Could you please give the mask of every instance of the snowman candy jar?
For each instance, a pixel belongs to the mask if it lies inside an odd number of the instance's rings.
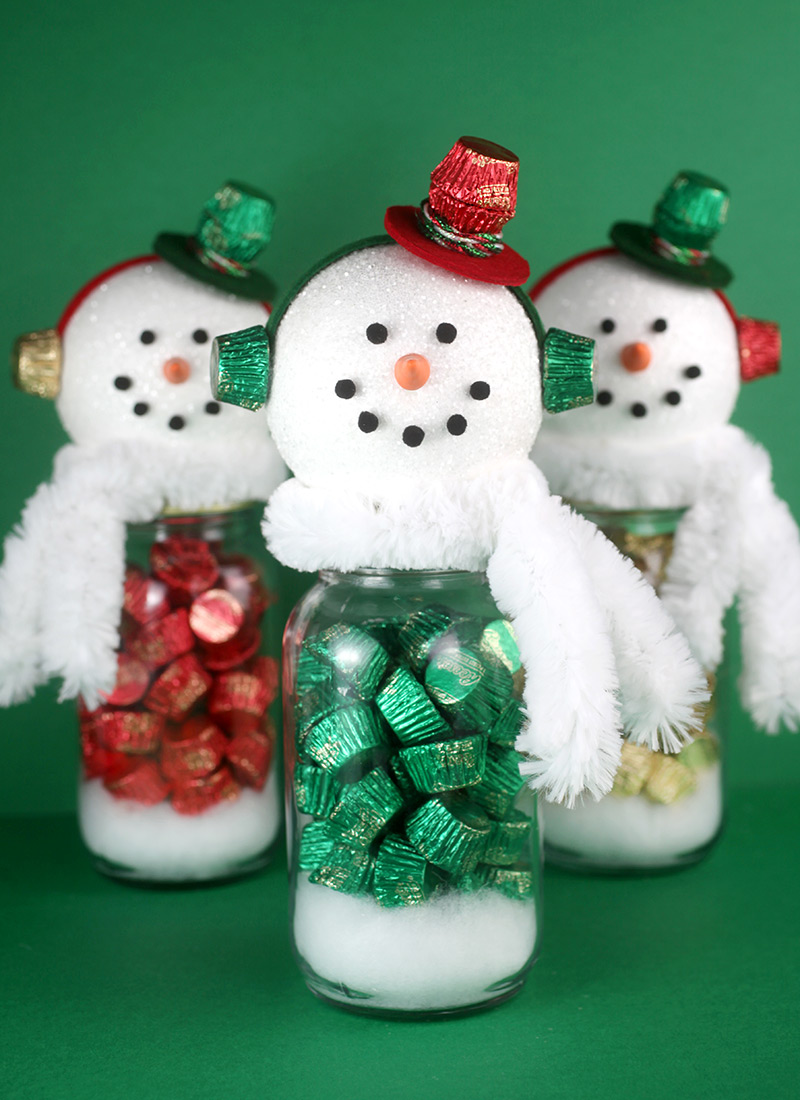
[[[704,668],[713,676],[723,656],[723,614],[738,599],[743,661],[742,699],[757,724],[774,733],[782,722],[794,729],[800,717],[800,546],[794,521],[772,488],[769,456],[729,421],[741,383],[777,371],[780,347],[777,325],[738,316],[722,290],[732,278],[729,269],[711,254],[712,242],[727,217],[728,197],[722,185],[698,173],[684,172],[675,178],[656,205],[652,226],[618,222],[610,232],[615,246],[583,254],[555,268],[535,285],[530,295],[547,323],[567,326],[597,339],[594,406],[545,420],[532,455],[552,487],[597,522],[649,577]],[[723,806],[718,731],[721,716],[710,713],[703,733],[675,759],[628,742],[611,795],[596,803],[585,802],[571,809],[544,805],[545,849],[549,858],[575,867],[625,869],[669,867],[696,861],[710,848],[721,828]]]
[[[284,637],[284,692],[293,946],[310,990],[337,1004],[366,1013],[431,1014],[464,1011],[505,999],[520,988],[537,951],[539,858],[531,787],[571,802],[584,787],[598,796],[608,790],[618,763],[622,725],[647,744],[681,745],[704,693],[703,676],[650,590],[605,539],[551,496],[528,456],[544,407],[566,408],[591,398],[592,342],[558,330],[545,333],[521,290],[529,266],[498,235],[514,212],[518,163],[512,152],[480,139],[462,138],[434,171],[427,201],[386,211],[386,235],[358,242],[317,266],[267,325],[218,338],[212,360],[212,383],[221,399],[254,407],[266,401],[269,430],[295,477],[272,494],[265,517],[265,538],[278,559],[300,570],[321,570],[319,583],[294,610]]]
[[[195,235],[160,234],[155,255],[139,257],[105,271],[74,296],[56,328],[21,337],[15,348],[17,384],[26,391],[55,398],[59,417],[72,441],[57,453],[53,478],[27,503],[20,526],[6,541],[0,584],[0,691],[4,705],[24,699],[51,676],[63,680],[61,698],[79,697],[82,758],[79,810],[81,832],[98,868],[113,876],[162,882],[209,880],[243,873],[264,864],[276,837],[281,817],[277,778],[271,763],[275,734],[268,708],[276,695],[278,636],[272,610],[275,565],[264,552],[254,501],[264,501],[285,472],[272,444],[245,413],[210,400],[206,365],[209,342],[217,332],[264,320],[273,284],[251,266],[272,232],[272,200],[239,184],[227,184],[206,204]]]

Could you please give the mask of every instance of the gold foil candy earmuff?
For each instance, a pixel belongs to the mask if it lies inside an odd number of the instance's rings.
[[[11,357],[12,376],[13,384],[24,392],[52,400],[58,396],[60,390],[62,367],[62,348],[61,337],[56,329],[49,328],[23,334],[15,340]]]

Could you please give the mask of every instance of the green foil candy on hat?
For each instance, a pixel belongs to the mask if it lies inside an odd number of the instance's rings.
[[[416,788],[421,792],[438,793],[468,787],[480,782],[483,776],[487,751],[486,740],[481,734],[471,737],[406,748],[398,754]]]
[[[331,773],[313,765],[305,764],[298,764],[295,769],[294,778],[294,786],[295,798],[298,811],[320,817],[327,817],[331,812],[340,794],[340,785]]]
[[[413,745],[451,736],[450,727],[431,701],[422,687],[406,668],[397,667],[376,696],[376,704],[395,735],[404,745]]]
[[[331,888],[347,894],[358,895],[365,894],[370,891],[374,869],[374,860],[368,849],[361,849],[342,843],[337,843],[331,850],[324,863],[311,873],[309,882]]]
[[[345,786],[336,805],[330,814],[330,822],[339,833],[342,841],[359,848],[367,848],[389,822],[403,807],[403,799],[387,774],[382,768],[375,768],[359,781]]]
[[[448,805],[441,799],[435,798],[427,801],[413,813],[406,822],[406,833],[413,846],[434,865],[455,873],[472,871],[480,860],[489,836],[490,826],[489,819],[479,808],[465,801],[454,801]]]
[[[340,678],[353,688],[363,700],[373,699],[388,667],[389,658],[385,649],[376,639],[358,627],[342,623],[338,623],[307,640],[306,646],[313,655],[332,668],[335,678]]]
[[[335,834],[327,821],[309,822],[304,828],[300,837],[298,853],[298,869],[302,871],[314,871],[325,864],[334,848],[336,841]]]
[[[324,717],[308,729],[300,747],[305,761],[313,761],[325,770],[334,771],[358,757],[386,743],[378,721],[370,706],[359,703],[349,706],[341,707]]]
[[[490,870],[487,879],[487,885],[512,899],[525,901],[533,899],[535,895],[535,886],[533,873],[530,867],[522,866],[518,867],[495,867]]]
[[[521,859],[529,844],[532,831],[531,817],[520,811],[512,810],[509,816],[502,821],[492,821],[490,835],[483,858],[483,863],[501,866],[515,864]]]
[[[406,839],[390,833],[382,842],[375,861],[373,890],[378,903],[385,907],[403,907],[420,904],[428,898],[427,874],[428,862]]]
[[[483,781],[471,789],[470,796],[473,800],[495,819],[504,819],[509,815],[517,795],[524,784],[524,779],[519,770],[520,755],[514,750],[491,746],[488,751]]]

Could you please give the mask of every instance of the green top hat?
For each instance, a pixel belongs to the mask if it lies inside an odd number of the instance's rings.
[[[240,183],[228,182],[204,205],[196,233],[192,236],[165,232],[158,235],[153,248],[158,255],[194,278],[241,297],[268,302],[273,299],[277,288],[270,278],[253,268],[254,261],[271,239],[276,206],[270,197]]]
[[[712,242],[726,221],[730,196],[723,185],[700,173],[686,171],[679,173],[668,187],[656,205],[651,226],[620,221],[612,226],[610,236],[616,247],[635,260],[682,281],[711,288],[725,287],[734,278],[729,268],[711,255]]]

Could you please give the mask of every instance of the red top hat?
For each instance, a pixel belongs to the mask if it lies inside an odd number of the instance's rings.
[[[419,207],[393,206],[387,210],[384,223],[387,232],[400,245],[417,256],[444,269],[477,281],[510,286],[521,286],[529,277],[529,264],[500,239],[500,229],[515,213],[519,161],[515,154],[500,146],[480,138],[462,137],[432,173],[429,196]]]

